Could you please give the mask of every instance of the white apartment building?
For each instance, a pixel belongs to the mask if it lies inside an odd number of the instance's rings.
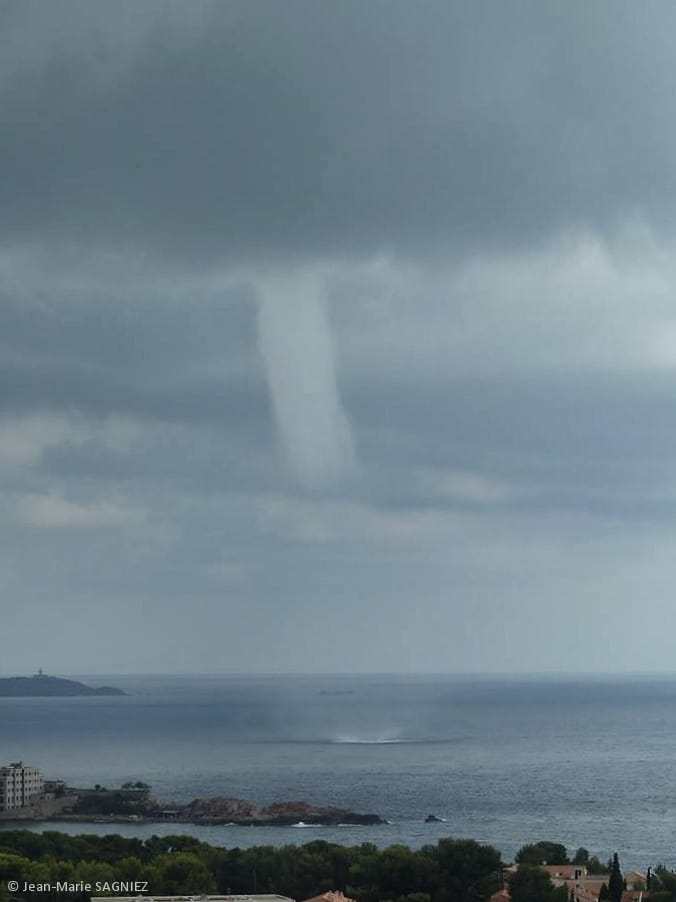
[[[28,807],[33,799],[44,792],[44,778],[41,770],[35,767],[25,765],[21,762],[16,762],[0,767],[0,812],[14,810]]]

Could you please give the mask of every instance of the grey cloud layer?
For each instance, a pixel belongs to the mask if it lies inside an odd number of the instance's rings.
[[[21,615],[16,628],[51,670],[104,668],[103,634],[123,651],[107,669],[216,669],[613,669],[639,595],[648,626],[633,648],[635,667],[672,666],[669,632],[676,502],[676,338],[674,245],[676,158],[672,4],[379,2],[186,2],[64,0],[58,4],[0,1],[0,579]],[[547,641],[548,631],[576,638],[565,650]],[[26,670],[18,650],[0,668]],[[47,628],[36,646],[35,622]]]
[[[379,250],[445,254],[477,248],[522,247],[557,230],[584,227],[610,229],[632,215],[658,226],[674,226],[673,191],[676,184],[672,49],[669,40],[676,14],[670,4],[654,2],[637,13],[633,6],[573,3],[554,10],[538,4],[355,2],[320,4],[292,0],[286,3],[191,3],[194,15],[176,15],[176,5],[148,2],[140,24],[126,6],[59,4],[59,8],[9,3],[3,7],[14,23],[5,41],[34,48],[36,35],[86,14],[91,29],[74,28],[71,42],[43,43],[43,57],[5,72],[2,111],[2,234],[8,242],[34,241],[40,235],[56,240],[139,246],[191,260],[366,255]],[[96,78],[96,60],[117,55],[127,64]]]

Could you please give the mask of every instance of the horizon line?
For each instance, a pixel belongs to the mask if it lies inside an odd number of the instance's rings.
[[[647,670],[526,670],[504,671],[472,671],[410,670],[391,671],[385,670],[359,671],[309,671],[224,670],[202,671],[192,670],[170,671],[97,671],[47,670],[41,668],[33,673],[23,673],[12,671],[4,673],[0,670],[0,679],[27,676],[36,676],[40,671],[45,676],[88,677],[357,677],[447,677],[468,678],[477,677],[500,678],[550,678],[619,677],[676,676],[676,669]]]

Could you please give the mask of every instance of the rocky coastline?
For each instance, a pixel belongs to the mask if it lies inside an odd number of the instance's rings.
[[[246,800],[227,797],[197,798],[188,803],[162,802],[145,792],[136,790],[68,790],[57,805],[47,810],[38,805],[22,813],[21,820],[70,821],[81,821],[115,823],[179,823],[197,825],[268,826],[319,825],[331,826],[342,825],[375,825],[388,823],[380,815],[373,813],[362,813],[336,806],[318,806],[305,801],[281,801],[264,807]]]
[[[248,826],[290,826],[298,823],[332,825],[344,824],[357,825],[370,825],[387,823],[379,815],[371,813],[359,813],[336,806],[318,806],[302,801],[277,802],[263,808],[245,800],[217,797],[215,798],[197,799],[184,806],[180,806],[174,819],[193,824],[232,824]]]

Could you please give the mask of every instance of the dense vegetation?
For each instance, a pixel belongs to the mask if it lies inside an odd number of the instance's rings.
[[[538,866],[527,864],[522,864],[510,881],[510,891],[512,902],[567,902],[568,894],[566,886],[554,887],[547,872]]]
[[[178,894],[276,892],[301,900],[335,888],[363,902],[480,902],[498,888],[501,864],[498,850],[470,840],[445,839],[416,851],[398,844],[382,850],[368,843],[352,848],[317,840],[304,846],[258,847],[244,850],[216,848],[186,836],[153,837],[145,841],[113,835],[103,837],[91,835],[70,836],[57,832],[4,831],[0,833],[0,885],[8,881],[50,884],[60,881],[92,883],[119,880],[147,880],[149,893]],[[31,902],[45,902],[53,898],[49,893],[30,894]],[[12,897],[23,898],[21,892]]]
[[[415,851],[400,844],[381,850],[369,842],[353,848],[318,840],[302,846],[261,846],[248,849],[212,847],[190,836],[154,837],[147,839],[91,835],[70,836],[60,832],[0,831],[0,902],[16,899],[40,902],[83,900],[86,894],[6,893],[7,880],[37,884],[147,881],[149,894],[280,893],[300,901],[334,888],[361,902],[483,902],[501,886],[503,864],[498,850],[471,840],[444,839]],[[565,888],[554,888],[546,872],[537,866],[546,860],[551,864],[570,863],[564,845],[542,842],[523,846],[515,858],[520,868],[510,881],[512,902],[566,902]],[[662,867],[656,869],[651,902],[676,902],[676,875]],[[609,875],[606,899],[621,896],[621,877],[616,855],[604,869]],[[598,864],[585,849],[578,849],[572,861],[588,866]]]

